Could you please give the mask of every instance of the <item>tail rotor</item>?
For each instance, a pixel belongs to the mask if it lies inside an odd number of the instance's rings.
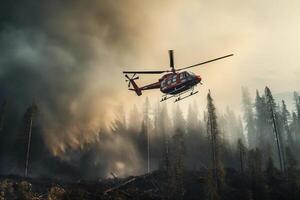
[[[135,75],[134,73],[132,77],[129,77],[126,73],[125,76],[127,79],[124,81],[128,82],[128,88],[132,87],[131,86],[132,81],[140,79],[138,78],[140,77],[136,76],[136,72]]]
[[[139,88],[135,82],[135,80],[138,80],[139,79],[138,75],[137,77],[135,72],[132,77],[130,77],[126,74],[125,73],[126,80],[124,81],[128,82],[128,86],[129,90],[135,91],[138,96],[142,95],[141,89]],[[133,88],[130,88],[132,84]]]

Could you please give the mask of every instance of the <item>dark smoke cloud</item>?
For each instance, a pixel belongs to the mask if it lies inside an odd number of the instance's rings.
[[[147,20],[139,8],[144,5],[138,1],[75,1],[71,0],[63,1],[56,0],[52,1],[41,0],[43,1],[25,0],[27,1],[2,1],[0,11],[0,100],[7,99],[9,103],[8,109],[9,115],[6,121],[7,132],[5,141],[9,141],[13,141],[22,130],[14,125],[19,123],[26,109],[32,102],[36,102],[39,108],[38,134],[39,141],[43,141],[36,150],[44,152],[43,142],[52,154],[68,161],[70,155],[65,155],[69,149],[75,150],[94,140],[106,120],[110,118],[111,108],[118,103],[116,90],[118,86],[111,83],[111,74],[121,73],[119,66],[127,58],[128,52],[138,50],[142,24],[146,24]],[[124,145],[119,144],[119,148],[125,148]],[[14,145],[10,142],[7,146]],[[136,8],[135,12],[131,8]]]
[[[164,12],[163,8],[174,9],[175,1],[152,1],[148,3],[138,0],[120,1],[90,0],[84,1],[74,0],[58,1],[60,0],[45,1],[24,0],[26,1],[2,1],[0,11],[0,102],[6,98],[8,102],[4,135],[2,142],[4,146],[0,149],[5,151],[1,159],[6,164],[0,166],[0,173],[21,173],[22,163],[20,168],[16,168],[15,156],[11,153],[15,147],[15,141],[22,132],[22,118],[28,106],[34,101],[38,106],[39,110],[34,122],[32,151],[30,163],[30,174],[52,176],[63,178],[93,178],[107,175],[112,171],[121,176],[144,173],[146,168],[145,151],[145,144],[134,140],[140,140],[137,132],[135,136],[130,135],[125,129],[114,132],[105,128],[106,122],[112,119],[115,108],[120,115],[118,104],[126,99],[120,93],[119,87],[124,86],[120,71],[129,63],[134,63],[132,55],[141,56],[149,43],[153,42],[148,34],[148,30],[154,27],[149,16],[153,17],[156,22],[160,21],[160,12]],[[150,164],[153,170],[161,164],[161,135],[152,137],[151,150],[156,161]],[[187,140],[194,144],[188,150],[192,155],[198,156],[198,144],[194,143],[195,137],[190,136]],[[156,29],[174,23],[176,27],[177,18],[166,17],[163,21],[169,24],[157,24]],[[165,131],[172,134],[170,121]],[[194,165],[194,159],[190,158],[188,162]],[[171,29],[164,32],[170,35]],[[138,123],[138,130],[142,129]],[[182,121],[181,127],[185,126]]]

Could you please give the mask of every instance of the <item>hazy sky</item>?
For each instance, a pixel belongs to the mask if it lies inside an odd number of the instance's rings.
[[[111,114],[118,105],[123,104],[127,110],[134,104],[141,104],[147,95],[153,104],[158,101],[161,94],[158,90],[145,92],[141,98],[128,90],[122,70],[132,70],[167,69],[169,65],[167,49],[175,49],[175,65],[179,67],[189,65],[231,53],[235,56],[191,70],[202,76],[204,85],[199,87],[200,93],[178,104],[185,109],[190,102],[198,102],[205,110],[207,93],[210,88],[218,108],[232,107],[236,110],[240,110],[240,91],[242,86],[248,86],[253,94],[256,88],[262,90],[267,84],[274,93],[297,90],[299,85],[300,65],[299,55],[300,49],[300,2],[291,0],[251,0],[247,1],[233,0],[219,1],[189,0],[183,1],[179,0],[151,1],[131,0],[125,1],[117,0],[79,1],[69,0],[63,1],[29,0],[18,2],[9,0],[1,2],[0,27],[0,71],[1,97],[9,97],[16,102],[15,106],[24,112],[26,106],[34,100],[39,104],[45,123],[45,130],[50,146],[60,147],[57,137],[61,138],[60,142],[71,141],[74,146],[81,144],[83,131],[86,140],[99,130],[99,125],[112,118]],[[141,86],[158,80],[159,75],[143,75],[137,83]],[[172,100],[168,104],[173,105]]]
[[[149,22],[140,25],[145,27],[139,37],[143,38],[139,46],[142,51],[128,55],[133,62],[124,63],[123,69],[152,69],[151,66],[168,66],[167,49],[175,49],[175,66],[184,66],[227,54],[234,53],[233,57],[191,70],[202,76],[204,85],[200,87],[200,94],[193,97],[189,100],[180,104],[186,104],[190,101],[198,101],[204,106],[207,89],[211,89],[219,107],[230,106],[238,109],[240,105],[240,86],[248,86],[252,93],[257,89],[262,90],[267,85],[276,93],[297,90],[300,82],[299,76],[300,72],[300,60],[298,60],[300,49],[300,16],[299,12],[300,6],[299,1],[274,1],[270,0],[244,1],[233,0],[225,1],[206,1],[192,0],[188,1],[174,1],[160,7],[158,12],[147,9],[146,16]],[[155,81],[159,76],[155,75],[141,80],[137,83],[142,84],[151,80]],[[155,99],[159,92],[144,92]],[[135,101],[139,101],[140,97],[135,97],[133,93],[128,95]],[[133,68],[126,67],[127,65]]]

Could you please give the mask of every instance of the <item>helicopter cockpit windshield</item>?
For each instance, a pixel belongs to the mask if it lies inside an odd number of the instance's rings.
[[[187,72],[188,76],[194,76],[196,75],[192,72]]]

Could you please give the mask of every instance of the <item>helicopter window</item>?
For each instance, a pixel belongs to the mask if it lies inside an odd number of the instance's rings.
[[[180,79],[184,79],[185,75],[186,74],[182,73],[180,75]]]
[[[163,80],[161,84],[162,87],[165,87],[166,84],[166,80]]]
[[[169,85],[170,85],[172,80],[170,78],[167,83]]]
[[[194,76],[196,75],[192,72],[190,72],[188,73],[192,76]]]
[[[188,80],[192,80],[193,76],[189,71],[188,76]]]
[[[176,82],[177,79],[177,75],[174,75],[173,78],[172,82]]]

